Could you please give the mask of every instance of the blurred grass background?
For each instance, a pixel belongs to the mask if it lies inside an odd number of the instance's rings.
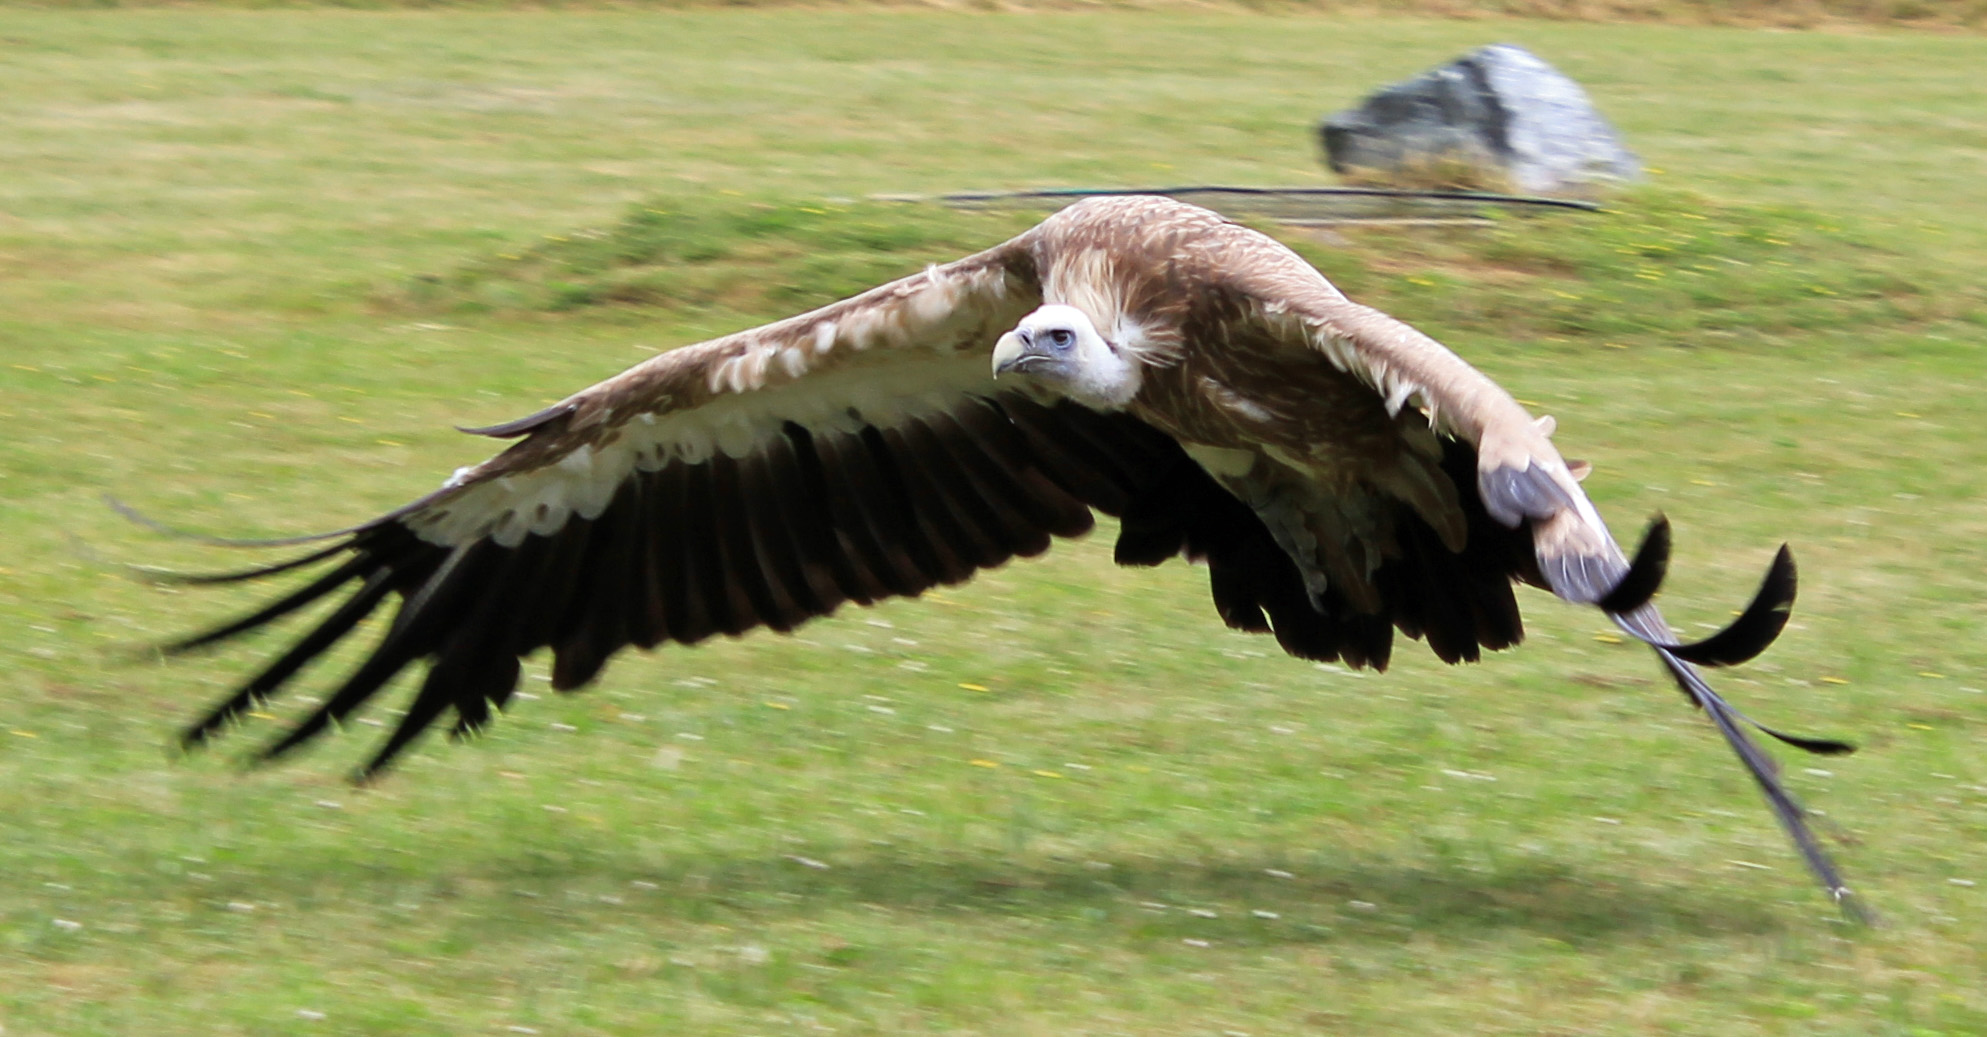
[[[1940,30],[1975,29],[1987,21],[1987,0],[904,0],[851,3],[833,5],[849,7],[983,11],[1149,11],[1216,10],[1365,17],[1410,16],[1475,20],[1513,18],[1608,22],[1835,29],[1890,26]],[[494,11],[674,11],[753,7],[792,7],[786,0],[9,0],[16,6],[59,8],[121,8],[224,7],[249,10],[315,8],[365,10]]]
[[[8,1033],[1426,1033],[1960,1034],[1987,1031],[1982,944],[1987,796],[1981,409],[1987,245],[1987,47],[1978,36],[1203,12],[190,10],[102,12],[0,9],[0,659],[0,1022]],[[1155,183],[1325,184],[1310,126],[1369,90],[1494,39],[1523,43],[1586,85],[1654,174],[1605,214],[1287,237],[1356,295],[1424,326],[1560,423],[1562,448],[1597,465],[1587,487],[1623,532],[1660,509],[1679,525],[1668,608],[1686,627],[1720,622],[1785,538],[1804,575],[1794,624],[1772,654],[1721,684],[1768,723],[1860,739],[1858,757],[1790,760],[1790,783],[1853,841],[1838,852],[1887,928],[1853,932],[1834,921],[1728,752],[1634,647],[1602,640],[1598,618],[1528,595],[1530,642],[1475,668],[1445,669],[1410,644],[1384,677],[1298,663],[1217,624],[1199,571],[1113,569],[1107,532],[960,587],[770,636],[621,658],[585,696],[526,701],[474,746],[429,745],[375,790],[343,785],[367,722],[284,769],[241,776],[224,753],[172,759],[172,731],[276,642],[159,667],[132,650],[245,605],[238,593],[169,593],[123,576],[127,561],[213,569],[240,559],[144,533],[106,510],[108,492],[181,525],[234,536],[339,527],[412,498],[488,448],[448,429],[518,416],[658,350],[780,315],[1003,238],[1032,217],[877,204],[872,193]],[[225,748],[273,733],[262,718]]]

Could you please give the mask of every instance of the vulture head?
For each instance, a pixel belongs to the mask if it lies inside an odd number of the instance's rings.
[[[1118,345],[1105,338],[1089,315],[1075,306],[1048,303],[1023,318],[1015,328],[1000,337],[992,354],[994,377],[1014,373],[1040,379],[1061,394],[1104,410],[1122,409],[1137,394],[1142,380],[1138,361]]]

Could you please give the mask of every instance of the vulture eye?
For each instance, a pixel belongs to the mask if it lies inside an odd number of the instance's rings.
[[[1052,346],[1059,349],[1067,348],[1074,343],[1075,335],[1071,330],[1064,328],[1056,328],[1049,331],[1048,336]]]

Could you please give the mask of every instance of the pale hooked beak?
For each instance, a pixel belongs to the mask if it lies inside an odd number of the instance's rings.
[[[1028,341],[1018,328],[1004,334],[998,339],[992,358],[992,369],[994,378],[1015,369],[1031,356],[1028,350]]]

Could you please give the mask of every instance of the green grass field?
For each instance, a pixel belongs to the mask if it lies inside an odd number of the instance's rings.
[[[1957,36],[1163,13],[991,14],[787,10],[694,13],[0,12],[0,660],[0,1025],[6,1034],[529,1033],[1430,1034],[1966,1034],[1987,1032],[1987,420],[1975,397],[1987,364],[1987,39]],[[210,755],[174,758],[173,731],[277,641],[160,666],[138,649],[244,607],[248,596],[146,587],[121,566],[228,567],[240,557],[146,533],[105,508],[107,492],[185,528],[252,537],[344,526],[420,494],[489,447],[449,429],[517,417],[657,350],[770,318],[1000,239],[1030,218],[877,204],[870,194],[1071,185],[1325,183],[1308,127],[1366,90],[1493,39],[1523,42],[1585,83],[1654,173],[1606,214],[1290,239],[1350,290],[1439,335],[1560,425],[1561,448],[1596,465],[1587,487],[1623,534],[1660,509],[1679,529],[1666,607],[1688,630],[1721,622],[1784,539],[1803,566],[1796,621],[1770,655],[1719,684],[1762,721],[1861,742],[1853,758],[1786,758],[1791,786],[1844,834],[1839,858],[1886,926],[1862,931],[1836,920],[1729,753],[1637,648],[1604,638],[1601,618],[1528,593],[1529,643],[1475,667],[1448,670],[1411,644],[1380,677],[1302,663],[1218,624],[1199,570],[1112,568],[1105,533],[920,600],[846,613],[800,632],[620,658],[586,695],[523,701],[481,742],[426,745],[376,789],[342,781],[379,731],[364,722],[283,768],[242,774],[232,756],[277,730],[258,718]]]

